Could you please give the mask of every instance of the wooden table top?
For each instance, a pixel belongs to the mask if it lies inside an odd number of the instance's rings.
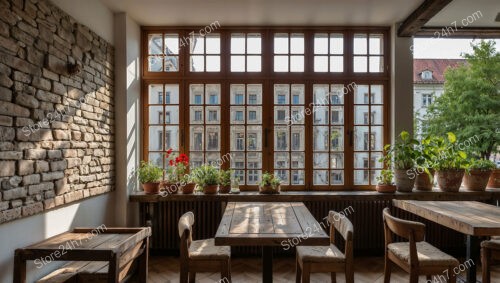
[[[60,260],[104,260],[110,257],[112,253],[121,253],[136,245],[145,238],[151,236],[151,228],[147,227],[143,228],[110,228],[104,227],[102,228],[76,228],[72,230],[52,237],[21,249],[17,249],[16,252],[22,254],[25,259],[35,259],[43,256],[53,254],[56,250],[58,253],[57,258]]]
[[[215,237],[215,245],[266,246],[277,246],[282,245],[282,241],[287,241],[295,238],[299,240],[299,245],[329,245],[329,237],[322,228],[325,224],[319,224],[303,203],[299,202],[279,202],[275,203],[263,202],[254,202],[250,203],[242,202],[229,202],[226,207],[225,211]]]
[[[420,201],[398,200],[393,200],[394,206],[412,213],[424,218],[465,234],[475,236],[491,236],[500,235],[500,207],[495,206],[473,201]]]

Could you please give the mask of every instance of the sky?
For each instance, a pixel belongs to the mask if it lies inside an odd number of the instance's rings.
[[[430,38],[414,38],[414,58],[421,59],[439,58],[446,59],[458,59],[463,58],[459,55],[462,53],[471,53],[472,49],[470,46],[471,41],[475,43],[480,41],[480,39],[473,40],[471,39],[449,39],[442,38],[438,39]],[[496,46],[497,52],[500,52],[500,39],[496,39]]]

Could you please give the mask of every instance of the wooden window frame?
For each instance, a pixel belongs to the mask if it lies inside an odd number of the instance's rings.
[[[148,118],[148,84],[179,84],[179,151],[189,154],[189,110],[189,83],[201,83],[206,84],[217,83],[221,84],[221,134],[220,147],[222,155],[230,152],[230,143],[229,123],[224,121],[229,121],[229,88],[232,83],[239,84],[262,83],[263,89],[262,119],[263,137],[262,163],[263,171],[273,171],[273,114],[273,100],[266,102],[266,97],[273,96],[274,83],[305,84],[305,108],[312,102],[312,85],[317,84],[342,84],[346,86],[352,83],[372,85],[378,84],[383,86],[383,145],[390,142],[390,27],[223,27],[212,32],[220,34],[220,72],[189,72],[189,46],[179,47],[179,72],[148,72],[148,34],[158,33],[178,33],[180,39],[188,38],[192,31],[198,31],[201,27],[142,27],[141,50],[141,113],[143,130],[141,156],[143,160],[148,160]],[[312,114],[305,117],[305,144],[306,148],[305,171],[305,185],[297,190],[374,190],[374,185],[354,185],[354,149],[350,141],[354,124],[354,109],[353,90],[344,95],[344,185],[313,186],[312,173]],[[261,33],[261,72],[230,72],[230,45],[231,33]],[[273,57],[274,33],[304,33],[304,72],[274,72]],[[383,34],[383,72],[377,73],[353,73],[353,42],[355,33]],[[340,73],[322,72],[314,72],[314,37],[315,33],[340,33],[344,35],[344,71]],[[256,186],[241,187],[242,190],[257,190]],[[228,169],[230,164],[226,161],[221,168]],[[294,190],[298,188],[291,187],[286,189]],[[264,139],[267,134],[267,145]]]

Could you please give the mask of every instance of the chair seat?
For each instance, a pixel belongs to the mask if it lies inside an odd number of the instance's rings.
[[[334,262],[336,263],[345,262],[345,256],[336,246],[331,244],[330,246],[297,246],[297,258],[303,262]]]
[[[500,238],[493,238],[490,240],[481,242],[481,247],[490,249],[499,250],[500,250]]]
[[[196,259],[200,260],[201,259],[205,260],[216,259],[230,259],[230,246],[215,246],[213,237],[212,239],[199,240],[193,241],[189,249],[189,255],[190,259]]]
[[[417,242],[416,245],[419,264],[421,266],[443,265],[447,266],[454,265],[458,266],[459,263],[458,260],[447,254],[443,252],[437,248],[426,242]],[[392,243],[387,246],[389,251],[393,253],[397,257],[404,261],[409,263],[410,257],[409,242],[400,242],[396,243]]]

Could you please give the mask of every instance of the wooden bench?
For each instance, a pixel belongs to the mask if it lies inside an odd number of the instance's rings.
[[[91,283],[96,282],[146,282],[147,277],[149,238],[151,234],[151,228],[107,228],[97,233],[92,229],[86,228],[77,228],[72,231],[58,235],[28,247],[16,250],[14,274],[14,282],[25,283],[26,273],[25,264],[26,260],[35,260],[40,258],[53,257],[53,260],[71,261],[36,282],[42,283],[79,282]],[[74,245],[64,250],[69,244]],[[91,237],[87,237],[89,233],[93,233]]]

